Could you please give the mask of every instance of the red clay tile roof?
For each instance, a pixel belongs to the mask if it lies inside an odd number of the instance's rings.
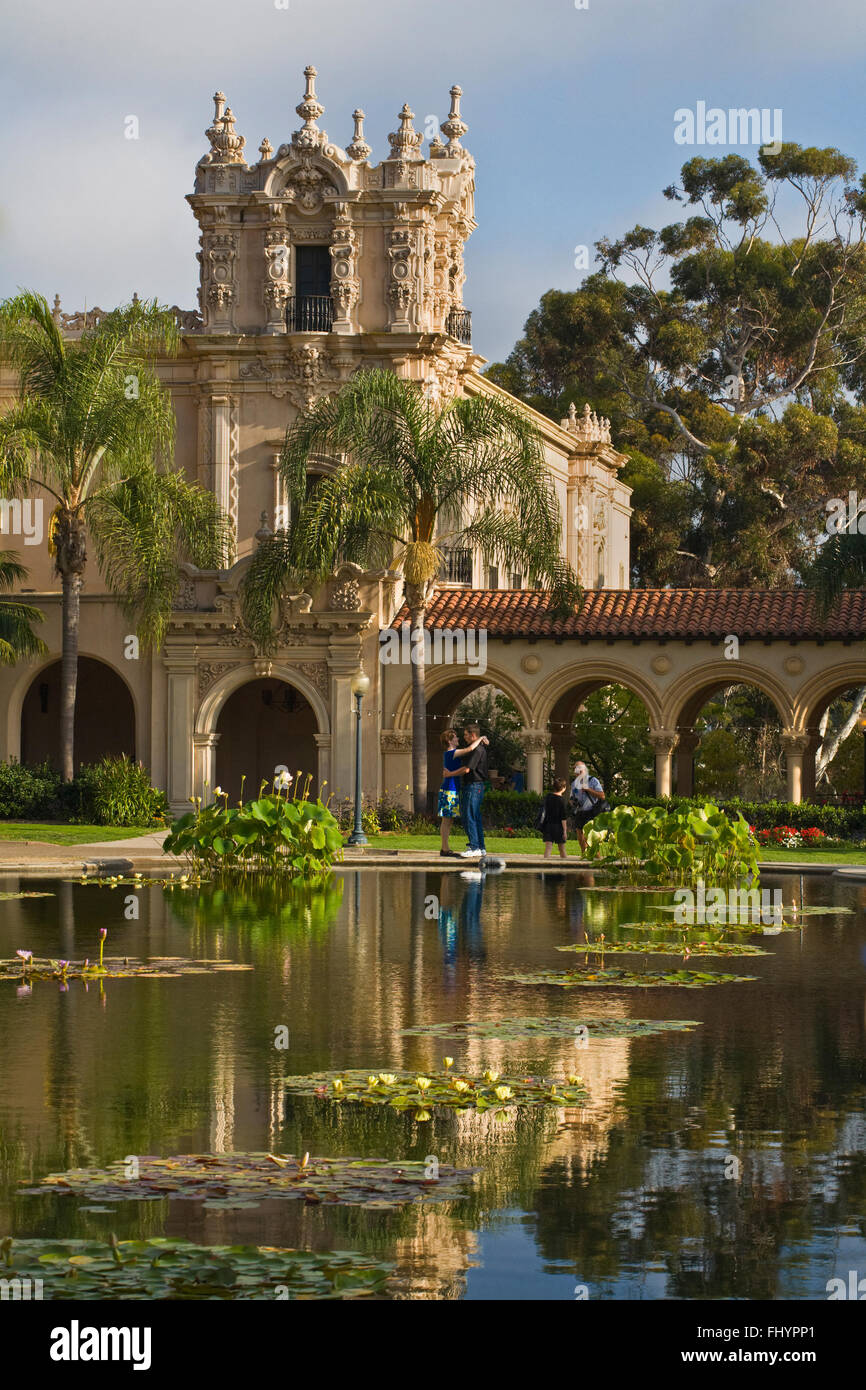
[[[527,590],[440,589],[429,606],[427,627],[484,629],[491,638],[710,640],[722,640],[731,634],[743,639],[857,640],[866,636],[866,589],[846,592],[823,624],[818,618],[813,596],[804,590],[726,590],[648,589],[587,591],[580,611],[567,619],[549,619],[547,597],[543,592]],[[395,627],[410,619],[405,605],[392,622]]]

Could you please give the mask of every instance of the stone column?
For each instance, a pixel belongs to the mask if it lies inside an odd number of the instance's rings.
[[[527,790],[541,794],[543,789],[544,757],[550,742],[550,735],[547,731],[539,729],[525,729],[520,732],[519,737],[526,755],[526,780]]]
[[[216,733],[201,734],[193,733],[194,755],[194,794],[202,797],[204,802],[213,801],[216,783],[216,753],[220,735]]]
[[[166,653],[165,660],[168,682],[166,737],[167,792],[171,809],[174,814],[182,814],[190,809],[190,797],[194,794],[195,780],[193,739],[196,693],[196,666],[194,652]]]
[[[676,749],[676,795],[687,797],[694,795],[695,787],[694,764],[694,757],[695,751],[700,741],[699,735],[693,730],[679,731],[679,737]]]
[[[809,747],[810,737],[807,732],[787,728],[782,730],[781,743],[786,756],[788,801],[798,805],[803,800],[803,767],[804,755]]]
[[[809,743],[804,755],[802,781],[802,792],[803,800],[808,801],[813,800],[816,792],[816,756],[822,741],[820,735],[816,730],[811,730],[809,738]]]
[[[230,511],[231,497],[231,433],[230,418],[231,402],[229,396],[217,396],[212,398],[213,417],[213,490],[220,505],[227,515]]]
[[[314,737],[318,752],[318,767],[317,772],[319,793],[324,788],[323,798],[325,801],[332,789],[330,785],[331,734],[315,733]]]
[[[655,752],[656,772],[656,796],[661,797],[670,797],[672,788],[672,770],[673,754],[679,740],[679,736],[676,730],[650,730],[649,738]]]

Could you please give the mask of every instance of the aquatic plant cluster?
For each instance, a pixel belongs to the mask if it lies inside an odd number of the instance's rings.
[[[532,1077],[508,1078],[488,1069],[479,1078],[453,1072],[453,1058],[445,1057],[442,1071],[421,1075],[406,1071],[371,1073],[360,1071],[327,1072],[316,1075],[288,1077],[284,1083],[289,1093],[313,1095],[331,1102],[373,1106],[387,1106],[398,1111],[410,1112],[417,1121],[430,1120],[432,1107],[439,1106],[459,1110],[494,1111],[496,1117],[503,1118],[509,1108],[535,1105],[583,1105],[589,1097],[582,1076],[570,1074],[561,1082]]]
[[[5,1239],[0,1245],[6,1283],[38,1290],[37,1297],[60,1301],[181,1299],[185,1300],[316,1299],[343,1300],[382,1294],[395,1268],[394,1262],[347,1251],[321,1253],[254,1245],[209,1246],[165,1237],[122,1241],[112,1235],[107,1242],[48,1239]]]
[[[82,1196],[96,1202],[163,1199],[203,1201],[205,1209],[232,1210],[257,1208],[263,1199],[301,1199],[310,1204],[331,1203],[398,1207],[410,1202],[454,1200],[463,1196],[476,1171],[437,1163],[436,1179],[428,1177],[424,1162],[410,1160],[392,1163],[385,1160],[344,1157],[328,1158],[258,1153],[185,1154],[166,1158],[147,1156],[137,1157],[132,1177],[126,1160],[101,1168],[74,1169],[44,1176],[37,1186],[21,1187],[21,1195],[42,1195],[47,1188],[59,1194]]]
[[[720,884],[758,878],[758,852],[748,823],[740,813],[731,818],[710,801],[702,806],[677,809],[656,806],[645,808],[620,806],[595,818],[586,834],[588,857],[620,873],[626,873],[630,882],[662,882],[671,886],[691,883],[700,877],[706,884]]]
[[[272,793],[264,794],[266,783],[262,782],[258,798],[229,807],[227,794],[217,788],[214,801],[204,806],[201,798],[194,799],[195,809],[174,821],[162,846],[167,853],[185,857],[194,875],[230,882],[271,881],[276,875],[313,880],[325,878],[342,852],[342,836],[338,822],[322,799],[308,800],[310,777],[301,791],[298,781],[286,775],[285,780],[274,782]]]

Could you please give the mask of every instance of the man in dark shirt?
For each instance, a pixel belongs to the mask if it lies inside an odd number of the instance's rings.
[[[481,807],[488,780],[489,755],[487,742],[481,742],[467,760],[468,771],[462,779],[460,789],[461,817],[470,845],[461,857],[482,858],[486,852],[481,813]],[[465,727],[463,734],[465,746],[474,743],[480,736],[479,725],[471,724]]]

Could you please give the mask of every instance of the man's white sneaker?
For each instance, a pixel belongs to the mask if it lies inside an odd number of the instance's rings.
[[[479,849],[467,849],[466,851],[462,852],[461,857],[475,859],[483,857],[483,851]]]

